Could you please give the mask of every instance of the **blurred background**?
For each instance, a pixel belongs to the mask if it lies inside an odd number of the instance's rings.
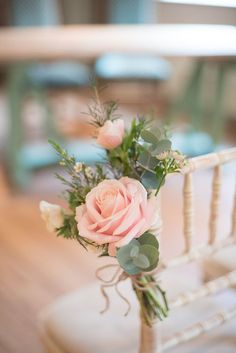
[[[236,0],[228,0],[48,0],[0,0],[0,203],[0,353],[18,353],[42,352],[37,333],[37,316],[40,310],[58,295],[69,291],[94,279],[94,272],[98,263],[92,254],[86,254],[74,244],[47,234],[38,212],[38,200],[58,201],[57,194],[61,192],[61,184],[55,180],[53,173],[58,170],[57,159],[46,141],[51,138],[62,143],[79,159],[92,163],[100,158],[95,145],[88,138],[90,131],[85,112],[93,94],[91,86],[96,81],[99,87],[108,87],[100,93],[104,101],[115,100],[119,101],[119,113],[123,115],[127,123],[136,115],[151,114],[163,124],[169,125],[172,132],[174,145],[189,157],[205,154],[235,145],[236,139]],[[34,60],[30,54],[31,44],[26,36],[36,27],[71,28],[71,33],[85,38],[84,47],[92,45],[86,41],[87,29],[95,25],[137,25],[145,31],[145,25],[151,25],[152,35],[162,38],[168,50],[144,50],[144,43],[130,39],[130,47],[135,46],[135,50],[127,50],[127,45],[112,48],[113,34],[105,38],[109,44],[106,53],[99,32],[94,31],[94,43],[98,40],[96,55],[70,57],[68,44],[64,49],[51,35],[50,53],[59,45],[61,53],[65,49],[65,60],[47,59],[47,53],[41,40],[37,52],[44,51],[44,61],[34,53]],[[164,207],[177,221],[179,212],[167,202],[170,197],[180,198],[178,187],[171,183],[164,199]],[[204,175],[196,181],[198,190],[204,195],[204,202],[210,197],[209,184],[210,177]],[[11,43],[24,29],[28,29],[18,51],[19,57],[15,56]],[[232,180],[224,193],[225,206],[229,201],[229,194],[232,190]],[[206,211],[199,203],[199,221]],[[171,224],[165,230],[167,238],[174,228]],[[172,243],[172,251],[180,245]],[[100,43],[103,50],[99,53]]]

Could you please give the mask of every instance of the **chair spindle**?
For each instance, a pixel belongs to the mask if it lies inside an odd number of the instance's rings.
[[[236,238],[236,188],[235,186],[234,201],[233,205],[232,218],[232,224],[231,235]]]
[[[193,184],[192,175],[191,173],[187,173],[184,178],[183,195],[183,214],[184,230],[183,230],[185,241],[185,248],[186,252],[188,252],[192,249],[193,233],[193,218],[194,214],[193,203]]]
[[[220,190],[221,184],[221,166],[219,165],[215,167],[214,168],[213,178],[212,185],[212,189],[211,204],[210,209],[209,230],[209,243],[212,244],[215,242],[217,235],[217,224],[219,213]]]

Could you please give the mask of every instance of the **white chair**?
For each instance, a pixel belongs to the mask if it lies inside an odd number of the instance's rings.
[[[40,323],[41,336],[48,353],[87,353],[91,352],[102,353],[137,352],[139,347],[139,353],[159,353],[171,348],[173,353],[197,353],[201,352],[214,353],[232,353],[236,351],[236,337],[235,333],[236,317],[236,295],[232,287],[236,282],[236,269],[225,272],[219,277],[203,283],[199,274],[199,267],[194,265],[198,262],[210,258],[224,249],[232,249],[236,241],[236,202],[232,190],[232,198],[234,202],[231,218],[231,232],[223,238],[218,239],[217,228],[219,216],[219,204],[222,179],[221,173],[222,165],[236,160],[236,147],[228,150],[191,159],[188,164],[182,171],[184,180],[183,189],[183,232],[185,244],[185,251],[180,255],[168,260],[162,259],[159,268],[158,274],[163,282],[162,286],[166,289],[169,301],[170,311],[169,319],[158,323],[151,328],[140,322],[137,302],[129,281],[121,282],[121,292],[132,302],[132,311],[128,317],[123,317],[123,304],[116,294],[110,293],[112,304],[108,313],[100,316],[99,312],[102,308],[102,299],[99,293],[99,285],[96,284],[65,296],[56,301],[41,314]],[[193,243],[194,225],[194,208],[193,175],[196,171],[213,168],[212,192],[210,207],[209,230],[209,238],[196,247]],[[141,325],[140,341],[138,337],[138,330]]]

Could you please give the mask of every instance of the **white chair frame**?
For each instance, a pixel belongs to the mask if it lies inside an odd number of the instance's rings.
[[[185,246],[184,253],[168,261],[162,260],[159,266],[158,273],[168,270],[172,268],[198,260],[204,259],[205,256],[209,256],[224,248],[236,243],[236,189],[233,195],[233,208],[231,218],[231,230],[229,235],[221,241],[217,237],[217,228],[219,217],[219,209],[220,191],[222,183],[222,177],[221,173],[222,165],[236,160],[236,148],[232,148],[218,153],[214,153],[190,159],[187,165],[181,171],[184,177],[183,192],[183,231]],[[159,353],[176,346],[181,343],[188,341],[208,331],[221,325],[232,318],[236,316],[236,306],[233,306],[230,310],[218,312],[206,320],[197,323],[174,335],[164,342],[160,342],[158,332],[161,328],[161,323],[157,328],[155,324],[151,329],[141,321],[140,349],[139,353]],[[209,226],[209,236],[207,242],[196,247],[193,247],[194,224],[194,212],[193,173],[205,169],[213,169],[212,189],[211,196]],[[194,291],[190,291],[182,294],[170,302],[170,309],[172,309],[192,303],[201,298],[215,294],[236,284],[236,269],[221,277],[215,279],[205,283]]]

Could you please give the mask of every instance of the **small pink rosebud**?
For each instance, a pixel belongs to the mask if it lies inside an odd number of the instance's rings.
[[[104,148],[109,150],[117,147],[122,143],[124,135],[125,130],[124,125],[124,120],[120,119],[116,119],[118,120],[110,121],[112,120],[107,120],[104,125],[99,130],[97,139],[97,143]]]

